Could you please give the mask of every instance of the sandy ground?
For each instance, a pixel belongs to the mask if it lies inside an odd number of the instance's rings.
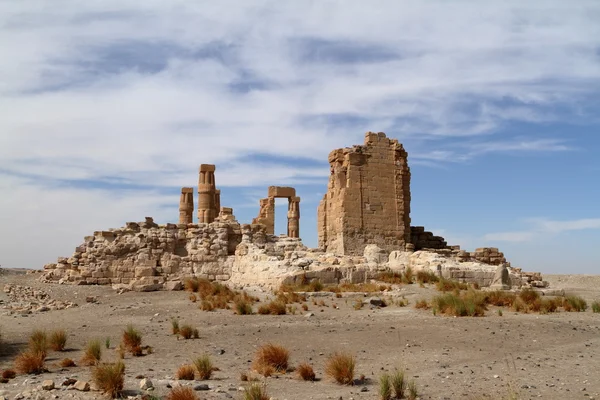
[[[249,370],[257,347],[268,342],[280,343],[290,349],[292,365],[306,360],[313,365],[319,380],[315,382],[302,382],[292,373],[266,379],[268,392],[275,399],[378,399],[378,378],[385,371],[391,371],[398,366],[406,369],[408,377],[416,381],[422,399],[503,399],[514,393],[519,399],[600,399],[600,314],[563,312],[549,315],[521,314],[506,310],[501,317],[492,308],[485,318],[458,318],[435,316],[429,311],[415,310],[413,306],[416,300],[436,294],[435,290],[414,285],[403,286],[392,294],[405,296],[411,302],[408,307],[391,306],[379,309],[364,308],[354,311],[352,298],[319,297],[329,306],[320,308],[307,301],[313,317],[306,317],[302,311],[295,315],[273,316],[239,316],[230,311],[203,312],[182,292],[127,293],[117,294],[109,287],[53,285],[39,283],[34,275],[0,275],[0,284],[13,283],[41,288],[57,299],[74,301],[80,305],[71,309],[10,316],[0,308],[0,327],[6,349],[0,360],[0,370],[11,367],[16,353],[26,346],[27,338],[33,329],[65,328],[69,333],[68,351],[64,354],[51,352],[47,363],[50,372],[35,376],[21,375],[6,384],[0,384],[0,395],[11,400],[23,392],[33,398],[103,398],[99,392],[85,393],[65,390],[35,391],[44,379],[53,379],[57,387],[67,377],[90,381],[90,367],[81,367],[63,370],[55,363],[66,356],[78,361],[87,340],[111,337],[111,350],[106,350],[103,359],[116,360],[115,347],[125,326],[131,323],[144,334],[144,343],[152,346],[155,353],[141,357],[126,356],[126,389],[131,396],[139,392],[139,375],[151,378],[156,388],[152,396],[165,396],[179,366],[204,353],[209,353],[219,370],[210,381],[182,381],[184,385],[208,384],[210,390],[197,392],[201,399],[242,399],[240,373]],[[326,356],[337,350],[345,350],[357,355],[357,375],[365,374],[366,382],[354,386],[339,386],[322,375]],[[600,299],[600,276],[545,276],[554,288],[563,288],[574,294],[579,294],[589,301]],[[182,341],[170,334],[173,316],[200,329],[200,339]],[[99,303],[86,303],[85,296],[98,296]],[[0,292],[0,307],[7,304],[7,296]]]

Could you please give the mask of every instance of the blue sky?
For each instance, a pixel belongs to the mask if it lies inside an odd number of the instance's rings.
[[[467,249],[486,246],[500,247],[514,266],[550,273],[598,273],[600,264],[596,249],[600,236],[600,3],[593,1],[436,2],[408,1],[289,1],[202,2],[176,1],[56,1],[52,3],[0,0],[0,241],[0,265],[37,268],[59,256],[68,256],[87,234],[151,216],[159,222],[176,222],[180,186],[196,186],[199,163],[214,163],[223,206],[232,206],[239,221],[248,223],[258,212],[258,202],[270,185],[293,185],[301,197],[301,235],[307,245],[316,246],[316,207],[326,189],[328,174],[327,153],[336,148],[362,143],[365,131],[382,131],[404,143],[412,172],[412,221]],[[285,232],[285,203],[278,203],[277,232]]]

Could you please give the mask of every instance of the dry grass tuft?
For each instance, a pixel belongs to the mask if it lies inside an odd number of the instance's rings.
[[[177,335],[180,333],[180,329],[179,322],[176,318],[173,318],[171,321],[172,333],[173,335]]]
[[[376,275],[376,280],[391,284],[400,284],[404,283],[403,278],[403,274],[396,272],[386,271],[388,272],[382,272]]]
[[[102,351],[102,346],[100,340],[95,339],[88,342],[85,349],[84,354],[80,362],[83,365],[95,365],[99,363],[101,359]]]
[[[265,376],[269,376],[274,372],[284,372],[288,369],[289,352],[285,347],[275,344],[269,343],[262,346],[257,350],[253,366],[256,371]]]
[[[261,305],[258,310],[258,313],[262,315],[286,315],[286,304],[279,301],[275,300],[265,304]]]
[[[66,330],[60,329],[54,331],[50,334],[49,341],[49,346],[52,350],[57,351],[64,351],[66,345],[67,339],[67,335]]]
[[[600,301],[595,301],[591,303],[592,312],[595,313],[600,313]]]
[[[59,365],[64,368],[73,367],[77,366],[76,365],[76,364],[72,359],[68,358],[64,358],[60,363]]]
[[[570,295],[565,297],[562,304],[565,311],[570,312],[574,311],[577,312],[584,312],[587,308],[587,302],[583,298],[579,296]]]
[[[379,394],[380,400],[391,400],[392,396],[392,390],[391,386],[390,377],[388,374],[383,374],[379,379]]]
[[[418,271],[416,275],[416,279],[418,283],[423,284],[436,283],[439,281],[439,277],[434,273],[430,271]]]
[[[7,369],[2,372],[2,378],[7,380],[12,379],[16,377],[16,373],[14,370],[10,369]]]
[[[419,299],[415,304],[415,308],[418,309],[429,309],[430,307],[428,303],[425,299]]]
[[[407,400],[416,400],[418,397],[418,392],[416,384],[414,380],[411,380],[408,384],[408,388],[407,386],[408,391]]]
[[[167,396],[167,400],[199,400],[199,399],[195,392],[192,388],[188,387],[178,386],[180,387],[174,387]]]
[[[528,305],[528,306],[533,304],[540,299],[540,294],[536,291],[532,289],[528,288],[522,289],[518,296],[524,303]]]
[[[29,349],[33,353],[42,353],[46,358],[47,351],[49,347],[48,342],[47,333],[43,330],[34,330],[29,339]]]
[[[446,292],[455,291],[466,290],[470,287],[469,286],[468,284],[443,278],[439,278],[439,279],[436,284],[436,289],[439,291]]]
[[[468,316],[482,316],[485,314],[486,306],[485,295],[480,292],[472,290],[462,294],[447,293],[434,297],[432,301],[433,308],[439,313],[457,317]]]
[[[215,369],[209,355],[206,354],[194,360],[194,365],[199,375],[200,380],[207,380],[211,378],[212,374]]]
[[[193,336],[194,329],[189,325],[185,324],[179,328],[179,334],[185,339],[191,339]]]
[[[142,334],[131,325],[128,325],[123,333],[122,337],[122,341],[123,347],[133,355],[136,356],[141,356],[143,352],[142,351]]]
[[[269,400],[270,396],[267,393],[265,384],[255,383],[245,388],[244,393],[244,400]]]
[[[336,352],[327,359],[325,367],[325,374],[340,384],[350,385],[353,384],[355,364],[355,357],[349,354]]]
[[[96,385],[101,389],[103,393],[107,394],[112,398],[116,398],[123,389],[124,383],[125,364],[120,361],[119,362],[99,365],[92,370],[92,378]]]
[[[391,385],[393,392],[394,398],[399,399],[404,398],[407,385],[405,379],[405,375],[404,371],[400,370],[395,370],[393,375],[391,375],[390,380]]]
[[[302,380],[307,381],[314,381],[316,376],[312,367],[312,366],[305,362],[299,364],[296,370],[297,373]]]
[[[238,299],[234,304],[235,306],[236,314],[241,315],[252,315],[253,313],[252,305],[246,301],[242,299]]]
[[[183,365],[178,368],[177,373],[177,379],[182,380],[194,380],[195,372],[196,368],[192,365]]]
[[[251,304],[259,300],[255,297],[251,296],[245,291],[238,292],[218,282],[214,282],[204,279],[193,277],[185,280],[185,289],[191,292],[197,293],[201,300],[199,308],[204,311],[212,311],[216,309],[230,309],[230,303],[247,303]],[[194,302],[197,300],[196,295],[194,295]]]
[[[30,349],[19,354],[14,361],[16,370],[21,373],[28,374],[39,374],[45,371],[44,365],[45,357],[46,357],[45,353],[38,351],[37,352]]]

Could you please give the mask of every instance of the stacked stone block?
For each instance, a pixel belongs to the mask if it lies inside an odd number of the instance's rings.
[[[410,172],[407,162],[407,154],[402,145],[396,140],[388,139],[385,134],[368,132],[365,136],[364,145],[334,150],[329,154],[330,172],[328,190],[320,204],[318,211],[319,247],[329,252],[340,255],[360,255],[367,244],[375,244],[388,251],[402,249],[411,241],[410,224]]]
[[[415,251],[426,249],[452,249],[447,244],[444,238],[440,236],[436,236],[431,232],[425,231],[425,227],[418,226],[416,227],[411,227],[411,242],[414,246]]]
[[[470,258],[478,261],[484,263],[492,265],[498,265],[506,263],[506,260],[503,253],[499,252],[498,248],[477,248],[475,251],[470,253]]]

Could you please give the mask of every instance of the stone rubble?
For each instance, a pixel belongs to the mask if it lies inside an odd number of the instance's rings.
[[[36,312],[43,312],[66,309],[78,306],[77,303],[53,299],[45,291],[27,286],[9,284],[5,284],[3,290],[6,294],[8,298],[8,304],[1,304],[1,308],[7,311],[7,315],[20,314],[24,315]]]

